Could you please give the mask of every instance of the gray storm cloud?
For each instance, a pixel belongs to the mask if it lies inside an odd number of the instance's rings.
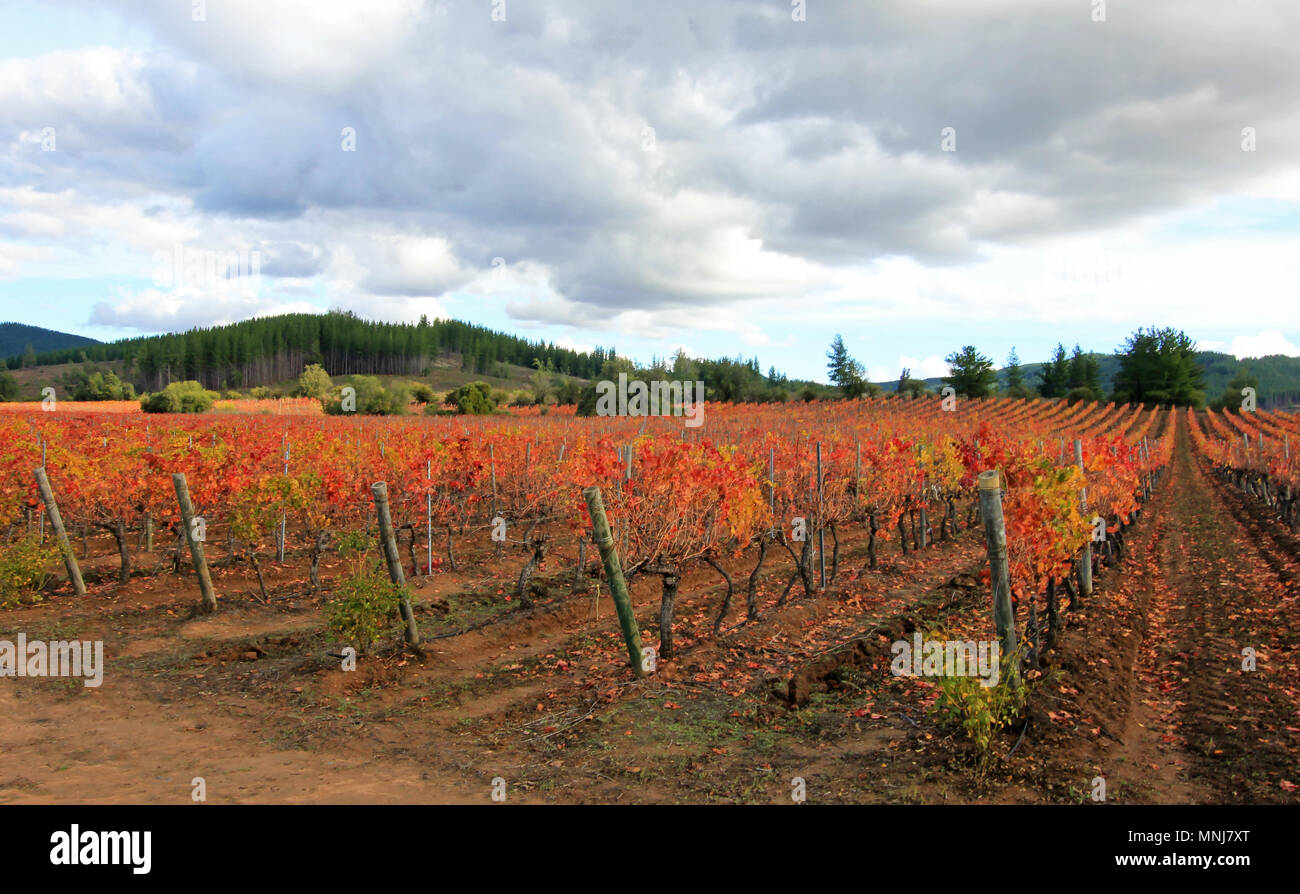
[[[492,22],[487,3],[407,0],[335,5],[236,0],[208,4],[209,21],[193,22],[170,1],[111,3],[125,22],[151,35],[149,50],[94,48],[0,62],[0,128],[16,133],[54,125],[67,152],[45,153],[19,142],[0,166],[0,183],[130,202],[154,192],[186,198],[197,216],[275,224],[318,214],[313,246],[296,246],[289,235],[268,255],[267,277],[311,276],[327,271],[335,249],[350,245],[359,265],[353,284],[385,295],[434,295],[462,286],[498,258],[544,267],[560,301],[514,300],[509,311],[524,322],[598,318],[603,311],[697,306],[802,293],[842,268],[898,255],[937,265],[967,262],[986,244],[1022,244],[1046,236],[1090,231],[1213,196],[1295,164],[1287,148],[1300,142],[1300,8],[1277,3],[1192,0],[1112,5],[1107,23],[1091,22],[1088,4],[924,2],[882,5],[818,0],[797,23],[784,3],[669,0],[649,8],[609,1],[508,2],[506,22]],[[445,246],[445,256],[366,248],[379,226]],[[1259,128],[1259,149],[1245,161],[1239,145],[1242,126]],[[944,127],[956,128],[956,152],[939,149]],[[357,151],[343,151],[341,132],[354,127]]]

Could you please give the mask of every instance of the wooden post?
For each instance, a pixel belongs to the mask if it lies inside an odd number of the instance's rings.
[[[779,528],[775,516],[775,453],[774,448],[770,448],[769,453],[769,510],[772,517],[774,528]]]
[[[823,478],[821,441],[816,443],[817,481],[818,531],[819,583],[822,590],[826,588],[826,573],[824,531]]]
[[[1080,585],[1080,597],[1091,596],[1093,591],[1092,570],[1092,543],[1090,534],[1090,539],[1085,545],[1078,566],[1078,573]],[[1074,443],[1075,457],[1075,462],[1081,470],[1085,468],[1084,464],[1081,439],[1075,439]],[[1080,494],[1081,506],[1085,519],[1087,518],[1087,491],[1085,487]]]
[[[38,519],[39,531],[39,542],[43,545],[45,532],[44,524],[45,520],[45,515],[41,514]],[[46,465],[46,445],[42,435],[40,440],[41,450],[41,468],[44,469]]]
[[[77,596],[86,596],[85,584],[60,515],[46,472],[43,467],[33,470],[42,501],[50,518],[51,527],[54,532],[59,549],[63,557],[69,580]]]
[[[639,677],[644,676],[641,639],[618,554],[615,548],[600,489],[592,485],[582,491],[592,522],[592,538],[598,549],[607,575],[610,592],[613,599],[633,671]]]
[[[624,447],[626,464],[624,475],[621,481],[618,493],[622,495],[626,492],[627,496],[631,497],[633,452],[633,445],[631,441]],[[620,531],[620,536],[622,552],[626,554],[629,550],[629,543],[631,524],[625,524]]]
[[[855,436],[855,464],[854,495],[855,507],[861,503],[861,446],[860,439]]]
[[[925,503],[926,479],[924,469],[924,462],[920,461],[919,467],[922,472],[919,515],[920,528],[919,535],[919,547],[924,548],[929,547],[928,528],[928,514]]]
[[[427,534],[426,541],[426,575],[432,575],[432,500],[431,477],[431,459],[426,459],[426,478],[428,489],[426,493],[426,530]]]
[[[1011,604],[1007,547],[999,473],[993,469],[979,473],[978,488],[988,556],[990,561],[994,619],[1004,656],[1010,656],[1015,650],[1017,644],[1014,615]]]
[[[494,453],[494,445],[489,442],[488,447],[490,466],[492,497],[492,503],[491,507],[493,522],[491,523],[495,526],[495,520],[499,515],[497,506],[498,504],[498,492]],[[504,545],[503,539],[495,541],[495,555],[499,560],[502,556]]]
[[[199,609],[200,613],[210,613],[216,609],[217,603],[204,552],[203,541],[195,536],[194,522],[195,518],[193,506],[184,473],[173,473],[172,478],[180,509],[184,538],[188,541],[193,565],[200,584],[201,598]]]
[[[372,484],[372,492],[377,511],[381,543],[390,577],[393,583],[402,589],[399,611],[405,627],[405,640],[417,653],[421,654],[419,633],[410,604],[409,595],[405,588],[406,583],[393,528],[386,483],[381,481]]]
[[[1149,470],[1143,473],[1142,480],[1145,500],[1150,500],[1154,486],[1154,470]],[[1145,465],[1150,463],[1150,452],[1144,436],[1142,447],[1142,461]]]
[[[277,562],[284,563],[286,544],[286,514],[282,511],[278,542],[277,547]],[[287,478],[289,474],[290,448],[286,438],[284,456],[284,474]]]

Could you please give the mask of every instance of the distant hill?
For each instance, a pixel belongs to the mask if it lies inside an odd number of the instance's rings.
[[[14,322],[0,323],[0,358],[20,357],[29,346],[37,353],[74,349],[101,344],[95,339]]]
[[[20,357],[11,355],[5,361],[24,395],[37,394],[42,386],[61,386],[81,363],[110,370],[141,392],[156,391],[172,381],[194,379],[213,390],[239,390],[292,383],[307,364],[320,364],[333,376],[360,375],[398,377],[440,388],[456,387],[468,381],[486,379],[497,385],[529,386],[536,369],[582,384],[600,375],[634,370],[631,359],[618,356],[612,347],[579,351],[455,320],[421,318],[416,324],[369,321],[343,310],[320,314],[291,314],[257,318],[226,325],[37,352],[36,364],[23,368]],[[804,390],[826,395],[834,393],[830,386],[789,379],[771,367],[764,376],[756,358],[664,358],[643,373],[666,373],[674,363],[679,379],[707,381],[709,399],[723,402],[785,400]]]
[[[1259,400],[1266,409],[1300,403],[1300,358],[1278,355],[1240,360],[1232,355],[1219,352],[1202,351],[1197,353],[1196,359],[1203,372],[1207,400],[1213,401],[1221,397],[1233,377],[1242,365],[1259,380]],[[1113,379],[1119,368],[1119,357],[1114,354],[1093,353],[1099,363],[1102,386],[1108,394],[1113,389]],[[1025,383],[1033,388],[1041,381],[1040,372],[1045,363],[1026,363],[1021,366]],[[932,390],[943,386],[943,380],[940,376],[923,380]],[[878,383],[886,391],[896,391],[897,380]],[[1000,369],[997,374],[999,387],[1005,387],[1005,371]]]
[[[44,350],[37,347],[37,366],[48,367],[85,360],[99,364],[116,363],[138,390],[153,391],[176,379],[194,379],[213,389],[244,388],[296,378],[306,364],[321,363],[334,375],[416,375],[455,354],[468,372],[483,375],[495,372],[501,365],[531,367],[535,359],[562,373],[584,378],[593,374],[614,351],[599,348],[583,353],[457,321],[421,319],[417,325],[366,321],[351,313],[333,312],[325,314],[292,314],[252,319],[227,325],[78,346],[70,345]],[[21,366],[11,352],[6,363],[11,370]],[[28,342],[20,341],[19,352]]]
[[[1197,358],[1204,370],[1207,397],[1212,401],[1221,397],[1229,382],[1242,365],[1259,381],[1259,398],[1263,406],[1270,409],[1300,404],[1300,357],[1276,355],[1240,360],[1231,355],[1215,352],[1200,352]]]

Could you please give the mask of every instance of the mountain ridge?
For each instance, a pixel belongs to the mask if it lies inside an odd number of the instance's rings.
[[[102,344],[98,340],[73,334],[17,322],[0,322],[0,357],[6,358],[21,357],[30,345],[37,356],[45,352],[61,350],[68,350]]]

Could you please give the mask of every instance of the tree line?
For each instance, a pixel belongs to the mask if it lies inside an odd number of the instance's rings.
[[[422,318],[415,324],[366,321],[349,312],[336,311],[325,314],[289,314],[182,332],[126,339],[106,344],[96,344],[7,358],[6,368],[81,362],[124,362],[126,376],[144,391],[160,390],[172,381],[193,380],[210,389],[246,388],[296,378],[308,364],[318,363],[338,375],[422,375],[436,359],[459,354],[463,367],[477,373],[492,373],[501,363],[529,367],[537,360],[564,374],[584,378],[594,376],[615,353],[612,348],[582,352],[522,338],[461,321]]]
[[[668,378],[706,382],[708,400],[727,402],[781,402],[796,397],[811,399],[833,396],[833,390],[824,384],[792,380],[771,366],[764,374],[757,358],[727,357],[712,359],[688,358],[681,352],[671,358],[656,358],[642,366],[606,347],[581,352],[525,339],[456,320],[430,320],[424,316],[415,324],[368,322],[349,312],[334,311],[327,314],[290,314],[207,328],[36,352],[26,350],[0,364],[0,399],[16,399],[20,388],[7,369],[72,363],[60,382],[74,400],[119,400],[163,392],[172,383],[194,382],[198,388],[234,396],[237,391],[260,397],[297,378],[309,367],[318,366],[335,376],[384,376],[408,378],[427,376],[435,363],[444,366],[458,356],[462,372],[509,379],[511,367],[533,367],[528,388],[533,402],[575,403],[585,382],[615,378],[621,372],[646,381]],[[118,362],[116,371],[95,365]]]
[[[295,379],[314,364],[337,376],[425,376],[436,363],[458,354],[462,371],[508,378],[508,367],[533,367],[528,399],[538,404],[553,402],[595,406],[595,381],[627,374],[630,380],[704,381],[707,400],[725,402],[773,402],[871,396],[887,389],[865,380],[865,371],[837,333],[826,355],[831,385],[791,379],[771,366],[764,374],[757,358],[691,359],[681,352],[642,366],[606,347],[583,352],[525,339],[456,320],[421,320],[413,324],[371,322],[347,312],[333,311],[327,314],[290,314],[183,332],[90,344],[10,357],[0,369],[0,399],[15,399],[20,388],[6,369],[73,362],[80,364],[64,377],[71,398],[77,400],[119,400],[161,391],[174,382],[196,382],[203,390],[264,392],[266,385]],[[1180,329],[1138,329],[1109,357],[1059,344],[1050,360],[1026,371],[1013,347],[1002,368],[969,344],[945,357],[950,372],[942,381],[964,397],[1010,396],[1097,400],[1183,406],[1240,406],[1242,387],[1259,387],[1260,379],[1234,357],[1197,351],[1194,342]],[[1283,396],[1295,377],[1266,363],[1292,358],[1266,358],[1254,365],[1265,372],[1265,390]],[[930,387],[904,367],[896,384],[885,387],[911,397],[929,393]],[[1205,363],[1215,382],[1228,385],[1219,395],[1207,397]],[[120,361],[119,374],[94,368],[94,362]]]
[[[1072,402],[1108,399],[1115,402],[1167,406],[1240,406],[1242,388],[1259,384],[1243,364],[1222,394],[1212,401],[1207,399],[1204,376],[1194,341],[1181,330],[1151,327],[1138,329],[1114,352],[1119,363],[1108,394],[1103,386],[1100,356],[1077,345],[1070,352],[1059,342],[1052,358],[1038,368],[1035,381],[1026,375],[1014,347],[999,372],[992,359],[969,344],[945,357],[950,373],[941,380],[962,398],[985,398],[999,395],[1015,398],[1063,398]],[[870,396],[883,390],[879,386],[865,381],[862,365],[850,355],[841,336],[837,334],[827,353],[829,378],[844,397]],[[896,391],[913,396],[929,393],[926,383],[912,378],[906,367],[900,377]]]

